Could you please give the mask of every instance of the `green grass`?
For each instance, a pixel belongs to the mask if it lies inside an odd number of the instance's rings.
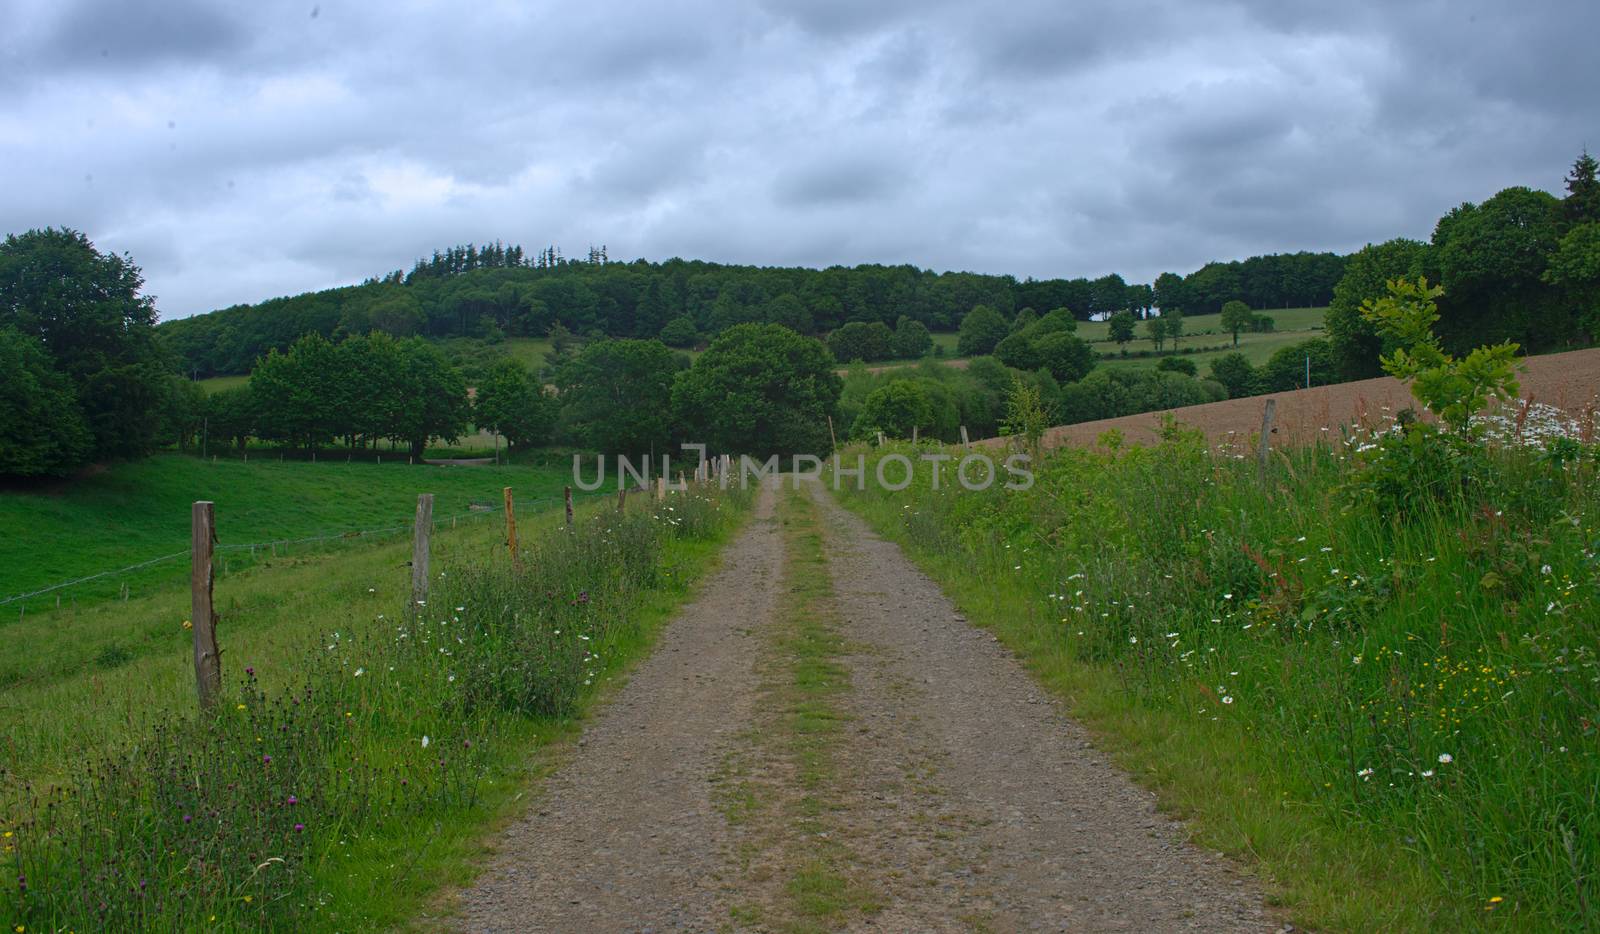
[[[1221,330],[1220,315],[1185,317],[1185,334],[1180,343],[1179,348],[1208,348],[1181,355],[1195,362],[1202,377],[1206,375],[1212,361],[1236,349],[1259,367],[1279,348],[1320,336],[1326,307],[1270,310],[1261,312],[1275,319],[1276,331],[1267,333],[1241,333],[1237,349],[1232,344],[1232,335]],[[1106,367],[1153,369],[1162,357],[1156,355],[1124,358],[1119,356],[1120,347],[1110,340],[1108,323],[1104,321],[1078,322],[1075,334],[1089,342],[1102,355],[1098,365]],[[964,359],[956,354],[959,335],[955,333],[934,333],[935,344],[945,350],[944,360]],[[1137,338],[1125,346],[1130,351],[1153,351],[1153,345],[1145,336],[1141,321]],[[869,365],[874,368],[886,367],[895,368],[915,365],[919,361],[895,360]]]
[[[1112,344],[1095,345],[1103,355],[1096,366],[1109,368],[1154,369],[1162,358],[1173,356],[1180,356],[1195,363],[1200,377],[1208,376],[1211,363],[1218,358],[1236,350],[1258,367],[1265,363],[1278,349],[1320,336],[1320,332],[1302,332],[1241,333],[1238,348],[1232,346],[1230,336],[1185,337],[1179,348],[1210,348],[1174,354],[1168,351],[1159,356],[1120,358]],[[1129,348],[1135,350],[1147,350],[1152,347],[1148,341],[1130,343]]]
[[[249,381],[249,375],[224,375],[222,376],[215,376],[199,380],[198,385],[207,396],[226,390],[241,387],[247,385]]]
[[[1262,333],[1252,332],[1240,333],[1237,349],[1232,345],[1232,335],[1222,329],[1219,315],[1185,317],[1184,334],[1178,346],[1197,350],[1181,355],[1197,364],[1200,376],[1205,376],[1213,360],[1236,350],[1243,354],[1253,365],[1260,366],[1277,350],[1321,335],[1326,308],[1300,308],[1262,311],[1275,320],[1275,331]],[[1158,356],[1123,358],[1118,356],[1120,348],[1110,341],[1107,322],[1086,322],[1079,325],[1078,335],[1092,343],[1102,356],[1098,365],[1113,368],[1136,368],[1153,369],[1162,357]],[[1144,326],[1141,321],[1135,340],[1124,346],[1131,351],[1150,351],[1154,346],[1145,335]],[[1168,341],[1166,356],[1172,355]]]
[[[512,486],[519,501],[550,500],[559,495],[569,473],[556,465],[455,468],[406,465],[402,459],[387,463],[279,461],[259,454],[246,463],[239,460],[206,461],[187,456],[164,453],[135,463],[117,464],[100,473],[44,490],[0,492],[0,599],[103,571],[121,568],[189,549],[191,502],[201,499],[214,500],[225,572],[251,563],[252,553],[235,545],[343,534],[357,530],[402,527],[412,522],[418,492],[434,492],[436,516],[468,514],[473,503],[499,507],[502,487]],[[55,607],[56,600],[84,605],[117,596],[125,583],[136,596],[158,588],[182,587],[188,561],[179,558],[146,570],[92,582],[26,601],[28,614]],[[278,553],[299,554],[314,548],[340,547],[352,540],[279,546]],[[0,631],[16,621],[21,605],[12,602],[0,609]],[[273,547],[255,549],[255,561],[273,556]],[[9,661],[0,663],[0,684],[4,683]]]
[[[406,542],[259,566],[218,584],[227,696],[216,718],[194,718],[188,637],[177,621],[186,608],[176,596],[156,595],[82,611],[72,626],[29,624],[26,652],[36,657],[125,625],[119,614],[131,609],[170,620],[155,649],[122,664],[50,673],[0,691],[6,729],[0,749],[0,829],[8,830],[0,868],[29,878],[31,894],[0,888],[0,923],[49,930],[61,926],[159,930],[199,928],[377,929],[408,921],[444,888],[468,882],[482,853],[482,835],[513,816],[530,781],[551,767],[550,741],[574,736],[576,723],[647,648],[740,522],[744,497],[675,493],[671,524],[641,498],[620,518],[608,501],[582,504],[576,532],[559,529],[559,512],[522,513],[523,571],[512,570],[497,523],[439,529],[434,541],[434,609],[407,618]],[[114,866],[151,885],[144,894],[114,885],[99,890],[58,852],[62,846],[96,866]],[[221,824],[177,822],[193,794],[228,812]],[[74,889],[111,903],[108,915],[74,908]],[[283,801],[287,792],[302,799],[294,812],[261,811],[252,801]],[[170,762],[192,762],[173,776],[161,771]],[[112,804],[81,821],[96,800]],[[287,860],[255,868],[268,853]],[[206,778],[192,790],[192,768]]]
[[[815,506],[803,493],[785,492],[778,511],[785,538],[784,591],[787,597],[780,612],[779,630],[785,680],[773,692],[783,706],[782,735],[798,781],[798,795],[784,815],[788,906],[793,915],[788,931],[839,930],[848,918],[874,913],[878,907],[871,892],[851,871],[853,855],[828,820],[833,785],[838,779],[834,754],[845,719],[837,698],[851,690],[850,672],[841,661],[846,652]]]
[[[1600,761],[1596,645],[1600,635],[1600,493],[1594,452],[1563,467],[1522,452],[1479,453],[1468,485],[1435,492],[1409,511],[1360,491],[1436,486],[1447,471],[1390,460],[1369,468],[1343,448],[1296,451],[1273,463],[1263,486],[1252,461],[1209,452],[1199,439],[1181,434],[1152,449],[1057,452],[1027,492],[966,492],[947,481],[936,494],[925,476],[904,493],[845,489],[843,500],[910,553],[972,618],[1005,641],[1135,777],[1156,789],[1165,808],[1189,819],[1200,842],[1258,866],[1299,923],[1328,930],[1594,929],[1600,853]]]

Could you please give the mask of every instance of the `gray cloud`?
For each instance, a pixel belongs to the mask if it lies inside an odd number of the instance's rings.
[[[1509,9],[1486,0],[1343,4],[1253,0],[974,4],[800,0],[535,6],[496,0],[476,8],[274,0],[259,3],[14,0],[0,8],[0,149],[7,165],[0,231],[68,224],[141,263],[165,317],[359,280],[407,264],[436,247],[474,239],[563,244],[569,254],[606,242],[613,257],[688,257],[768,264],[885,262],[1045,277],[1121,273],[1133,281],[1261,251],[1351,248],[1398,235],[1426,237],[1440,212],[1516,183],[1554,189],[1581,145],[1600,146],[1600,112],[1587,45],[1600,28],[1600,8],[1583,0],[1553,0]]]

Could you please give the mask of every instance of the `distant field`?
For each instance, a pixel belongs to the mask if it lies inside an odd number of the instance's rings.
[[[246,385],[249,380],[248,375],[227,375],[223,376],[217,376],[199,380],[198,384],[206,395],[211,395],[221,391]]]
[[[103,571],[125,567],[188,549],[190,503],[203,498],[215,501],[219,539],[231,568],[251,563],[250,550],[226,550],[231,545],[339,534],[354,530],[403,526],[411,521],[418,492],[436,494],[435,514],[442,517],[465,513],[473,503],[499,506],[503,486],[513,486],[519,502],[558,497],[568,473],[557,467],[413,467],[399,461],[384,464],[261,460],[210,462],[187,456],[168,454],[114,467],[47,492],[0,491],[0,599]],[[126,582],[135,596],[186,573],[187,561],[178,559],[127,575],[111,577],[59,591],[63,603],[93,603],[115,597]],[[0,608],[0,632],[15,622],[22,605],[14,602]],[[29,613],[56,605],[56,593],[27,600]],[[272,548],[260,548],[255,558],[271,557]],[[291,546],[291,555],[313,546]]]
[[[1298,308],[1263,311],[1275,321],[1276,331],[1268,333],[1241,333],[1237,349],[1256,365],[1262,364],[1279,348],[1318,336],[1321,330],[1326,308]],[[1181,355],[1195,362],[1202,376],[1206,374],[1211,361],[1234,350],[1231,336],[1221,330],[1220,315],[1185,317],[1184,335],[1178,346],[1217,348]],[[1100,365],[1115,368],[1154,368],[1161,358],[1156,356],[1119,358],[1119,346],[1110,341],[1108,323],[1099,322],[1079,322],[1076,333],[1091,344],[1101,356]],[[957,333],[935,333],[935,343],[946,350],[944,362],[955,367],[965,367],[967,358],[956,357]],[[1140,322],[1137,338],[1125,346],[1132,352],[1152,350],[1154,346],[1145,335],[1144,324]],[[874,373],[912,365],[918,361],[887,361],[868,368]]]

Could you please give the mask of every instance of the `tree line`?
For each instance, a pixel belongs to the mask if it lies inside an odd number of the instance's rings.
[[[738,323],[776,323],[806,335],[827,335],[849,324],[879,324],[896,331],[902,318],[936,332],[951,332],[974,306],[985,305],[1008,317],[1024,307],[1044,312],[1064,307],[1081,320],[1125,310],[1142,319],[1157,305],[1198,315],[1236,298],[1257,308],[1327,304],[1344,262],[1336,254],[1289,254],[1207,265],[1187,276],[1164,274],[1155,285],[1126,283],[1121,276],[1044,280],[877,265],[819,269],[740,266],[685,260],[611,262],[602,246],[580,259],[567,259],[551,246],[530,259],[520,246],[456,246],[417,264],[407,275],[397,271],[358,285],[273,299],[164,323],[158,330],[186,373],[198,376],[247,372],[258,357],[313,332],[329,338],[380,330],[393,336],[461,337],[546,336],[557,326],[582,337],[658,338],[676,348],[701,345]]]
[[[189,417],[202,401],[199,388],[176,374],[171,356],[156,335],[156,310],[148,297],[141,295],[142,274],[130,257],[99,253],[82,233],[65,229],[43,229],[6,237],[0,245],[0,478],[63,475],[92,462],[141,457],[163,443],[187,444],[192,435]]]
[[[1329,364],[1341,379],[1357,379],[1381,375],[1379,356],[1394,350],[1359,313],[1363,300],[1384,298],[1388,280],[1422,276],[1445,290],[1438,300],[1438,333],[1446,349],[1458,353],[1479,346],[1514,340],[1524,352],[1535,353],[1585,346],[1600,340],[1600,184],[1597,161],[1584,151],[1564,179],[1564,197],[1521,186],[1504,189],[1480,204],[1465,202],[1439,219],[1428,242],[1399,238],[1367,246],[1351,256],[1348,271],[1335,288],[1326,321]]]

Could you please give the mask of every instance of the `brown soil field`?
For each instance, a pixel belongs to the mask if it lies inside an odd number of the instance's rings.
[[[1276,399],[1275,442],[1298,443],[1312,441],[1349,424],[1379,424],[1394,413],[1416,404],[1407,386],[1388,377],[1246,398],[1056,427],[1045,434],[1045,447],[1094,445],[1101,434],[1114,429],[1121,432],[1126,443],[1152,443],[1157,439],[1163,415],[1171,414],[1182,424],[1202,430],[1213,443],[1248,439],[1260,430],[1265,399]],[[1594,431],[1600,400],[1600,348],[1524,358],[1520,379],[1522,399],[1562,409]],[[999,445],[1006,442],[1002,439],[989,439],[978,444]]]

